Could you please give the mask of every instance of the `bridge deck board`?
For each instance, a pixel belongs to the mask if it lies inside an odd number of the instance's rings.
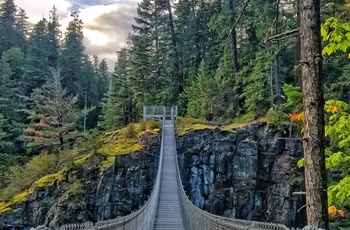
[[[174,132],[174,126],[172,120],[165,120],[164,131],[164,141],[163,145],[164,149],[163,156],[163,164],[161,180],[160,191],[157,210],[154,227],[155,230],[172,229],[180,230],[184,230],[184,226],[181,214],[179,202],[178,191],[176,168],[176,163],[175,159],[176,155],[175,151]]]

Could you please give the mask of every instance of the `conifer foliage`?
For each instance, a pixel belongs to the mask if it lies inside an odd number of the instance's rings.
[[[47,145],[51,140],[53,145],[63,145],[65,141],[65,135],[71,131],[95,128],[101,115],[101,101],[106,93],[109,79],[109,71],[105,60],[97,60],[95,68],[91,58],[86,54],[86,50],[84,45],[83,24],[77,13],[72,13],[72,18],[63,37],[59,14],[54,5],[47,18],[43,18],[31,27],[25,11],[15,4],[15,0],[5,0],[0,3],[0,87],[0,154],[10,154],[9,158],[17,159],[15,155],[23,155],[27,153],[37,153],[38,149],[32,147],[34,142],[38,148]],[[52,68],[60,71],[56,72],[52,72]],[[28,140],[36,140],[32,142],[28,143]],[[31,127],[32,132],[28,132]]]

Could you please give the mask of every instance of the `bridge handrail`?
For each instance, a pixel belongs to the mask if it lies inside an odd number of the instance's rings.
[[[277,230],[289,230],[289,228],[284,225],[279,224],[269,223],[254,221],[245,220],[230,218],[219,216],[209,213],[199,208],[192,203],[185,192],[183,185],[182,185],[177,157],[175,157],[176,161],[176,165],[178,190],[180,205],[183,221],[186,229],[191,230],[209,230],[213,229],[228,230]],[[174,150],[177,155],[176,145],[175,144]],[[174,143],[176,143],[174,134]]]
[[[215,215],[202,210],[193,204],[188,198],[182,185],[177,157],[175,157],[178,189],[181,212],[185,229],[190,230],[209,230],[213,229],[228,230],[290,230],[285,225],[270,223],[229,218]],[[149,230],[153,228],[159,196],[163,153],[165,114],[163,117],[162,142],[158,170],[155,183],[150,197],[144,206],[129,215],[110,220],[100,221],[94,224],[90,222],[81,224],[72,224],[64,225],[59,228],[61,230],[99,229],[108,230],[117,229],[134,230],[138,229],[145,230]],[[171,118],[174,122],[174,111],[171,111]],[[176,145],[174,145],[174,150],[176,154]],[[176,143],[174,134],[174,143]]]
[[[140,209],[128,215],[109,220],[99,221],[94,224],[91,222],[79,224],[70,224],[64,225],[59,228],[61,230],[74,230],[87,229],[91,230],[96,229],[106,230],[113,229],[118,229],[133,230],[137,229],[144,230],[149,230],[153,228],[159,196],[161,176],[162,163],[163,155],[163,144],[162,145],[160,153],[158,169],[155,184],[149,199],[147,201]],[[164,127],[162,130],[162,143],[164,140]],[[165,119],[163,119],[163,128],[164,124]]]

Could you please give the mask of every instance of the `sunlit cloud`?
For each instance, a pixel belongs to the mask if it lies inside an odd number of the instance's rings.
[[[50,10],[56,5],[60,18],[61,30],[64,32],[68,24],[72,19],[70,15],[72,11],[76,11],[79,13],[79,17],[83,22],[84,41],[86,48],[86,52],[90,55],[98,55],[100,60],[104,59],[108,62],[110,70],[112,70],[116,61],[116,51],[121,49],[125,45],[127,36],[131,31],[131,25],[133,22],[136,14],[137,0],[29,0],[15,0],[16,5],[25,10],[31,23],[36,23],[44,17],[48,19]]]
[[[25,0],[16,0],[15,2],[17,6],[18,6],[26,11],[28,17],[31,22],[36,22],[40,20],[44,17],[47,18],[49,17],[49,12],[55,5],[61,18],[65,18],[69,16],[70,14],[70,9],[72,5],[73,4],[69,1],[65,0],[29,0],[31,1]]]
[[[134,19],[133,19],[136,14],[137,2],[129,2],[127,3],[115,3],[111,5],[101,5],[91,6],[85,9],[81,9],[79,14],[84,23],[84,27],[85,43],[87,48],[87,52],[95,54],[102,58],[106,58],[110,68],[113,68],[117,58],[116,55],[116,51],[121,49],[125,44],[126,39],[131,30],[131,25]]]

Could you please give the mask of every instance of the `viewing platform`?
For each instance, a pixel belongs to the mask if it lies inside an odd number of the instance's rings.
[[[161,118],[165,117],[165,119],[170,118],[170,119],[172,118],[176,119],[177,117],[177,106],[165,107],[167,106],[143,106],[143,118],[144,120],[148,118],[154,118],[163,119]]]

